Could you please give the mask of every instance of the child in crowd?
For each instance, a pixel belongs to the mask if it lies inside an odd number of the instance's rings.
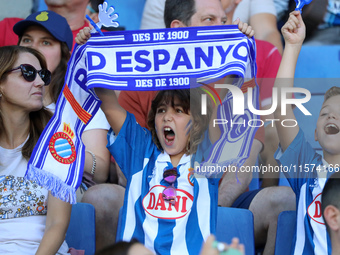
[[[34,182],[27,180],[24,176],[26,172],[28,160],[39,137],[51,116],[50,112],[43,108],[43,96],[44,86],[49,84],[52,74],[48,71],[44,57],[37,51],[30,48],[17,46],[0,47],[0,226],[1,230],[0,241],[0,254],[27,255],[67,254],[68,248],[64,240],[71,214],[71,205],[52,196],[48,191]]]
[[[148,248],[158,254],[199,254],[201,244],[210,234],[215,232],[216,226],[218,179],[212,178],[191,178],[193,161],[201,162],[204,149],[201,144],[211,144],[207,132],[211,111],[206,115],[201,115],[199,106],[202,89],[160,91],[152,103],[148,124],[150,131],[143,128],[137,123],[134,116],[125,110],[119,105],[114,91],[100,88],[95,88],[96,93],[102,101],[101,107],[105,114],[112,128],[108,134],[108,147],[127,179],[127,183],[122,213],[121,232],[117,234],[119,240],[130,240],[135,237]]]
[[[322,195],[321,204],[322,210],[322,214],[326,225],[327,231],[331,239],[332,249],[332,255],[340,254],[340,198],[339,200],[340,194],[340,173],[339,171],[331,175],[331,176],[327,181],[323,190]]]
[[[334,168],[339,167],[340,159],[340,139],[339,135],[340,119],[340,88],[334,87],[326,92],[324,101],[318,119],[315,131],[315,140],[319,142],[323,150],[323,156],[317,153],[304,138],[303,132],[298,125],[293,125],[289,127],[281,125],[282,121],[287,120],[296,121],[291,104],[284,109],[279,101],[274,115],[277,120],[276,125],[280,142],[280,146],[276,154],[276,158],[280,164],[287,167],[290,171],[285,173],[291,186],[296,194],[297,214],[297,224],[296,235],[294,241],[292,254],[331,254],[331,250],[329,238],[321,214],[320,201],[321,203],[321,194],[327,178]],[[295,11],[290,14],[288,21],[282,28],[282,33],[285,40],[285,48],[275,84],[277,88],[283,90],[288,87],[293,87],[295,68],[300,50],[305,37],[305,26],[299,11]]]
[[[193,166],[189,161],[189,155],[195,154],[197,144],[189,144],[188,131],[188,126],[183,126],[178,134],[173,129],[170,125],[166,130],[156,129],[163,134],[163,138],[158,140],[165,143],[157,145],[157,134],[154,123],[149,123],[149,127],[153,129],[152,134],[143,130],[140,126],[132,127],[136,121],[120,107],[119,103],[114,101],[110,96],[117,98],[113,92],[107,91],[107,94],[99,93],[104,96],[107,102],[102,104],[103,109],[114,132],[118,137],[128,137],[127,142],[117,141],[112,146],[113,136],[109,136],[109,149],[119,165],[127,179],[125,202],[121,215],[123,220],[121,233],[117,234],[119,240],[129,240],[134,237],[143,243],[146,247],[159,254],[184,254],[188,253],[199,254],[200,245],[209,234],[215,232],[218,182],[204,178],[194,182],[190,182],[192,173],[188,170]],[[166,18],[174,27],[191,26],[224,25],[227,20],[226,16],[219,0],[209,1],[182,1],[168,2],[172,5],[178,5],[177,2],[183,2],[192,7],[192,12],[185,8],[177,8],[177,13],[181,18],[185,18],[185,22],[178,19],[174,12]],[[107,229],[114,216],[117,206],[111,202],[117,202],[112,198],[115,194],[114,185],[110,185],[112,189],[106,185],[98,185],[88,190],[93,194],[90,201],[97,202],[96,211],[100,211],[102,215],[107,216],[104,221],[102,217],[98,225],[103,224],[102,229]],[[169,203],[163,202],[162,197],[164,186],[169,186],[168,182],[162,179],[165,166],[171,169],[170,165],[180,168],[175,172],[180,172],[178,179],[172,186],[177,187],[180,199],[176,201],[169,199]],[[189,91],[186,94],[165,94],[166,104],[170,103],[169,108],[173,108],[173,103],[175,99],[180,101],[180,107],[185,101],[186,107],[183,116],[187,115],[188,121],[193,113],[189,103]],[[85,43],[90,37],[89,29],[84,28],[78,35],[75,41],[79,44]],[[234,23],[250,38],[255,32],[247,25],[238,20]],[[139,135],[146,134],[140,142],[140,146],[133,144],[130,149],[126,144],[136,142],[136,131]],[[126,118],[129,130],[124,126],[123,134],[117,132],[123,125]],[[160,215],[148,215],[152,209],[160,210]],[[202,136],[203,128],[209,120],[208,118],[199,128]],[[151,151],[147,151],[141,147],[144,143]],[[174,212],[175,208],[183,213],[179,215]],[[197,138],[193,138],[191,133],[191,141],[198,142]],[[176,146],[175,151],[165,146]],[[165,208],[169,209],[164,217]],[[184,100],[176,99],[180,95]],[[110,111],[109,101],[113,105]],[[115,116],[116,113],[122,113],[121,116]],[[169,155],[175,155],[170,161]],[[196,104],[196,111],[201,107]],[[174,189],[168,188],[165,193]],[[152,142],[152,136],[155,140],[156,144]],[[88,198],[89,192],[83,197]],[[100,239],[107,238],[111,233]],[[151,113],[156,115],[156,109]],[[210,143],[206,134],[205,139]],[[111,227],[108,232],[113,232]],[[199,163],[202,159],[196,159]],[[157,166],[153,172],[154,165]],[[160,153],[164,149],[165,153]],[[157,158],[158,154],[161,159]]]
[[[192,168],[195,162],[203,162],[205,154],[214,142],[209,135],[209,121],[212,115],[212,106],[208,106],[208,115],[200,115],[200,99],[203,92],[199,88],[180,90],[165,90],[158,93],[153,101],[149,115],[148,124],[150,131],[143,128],[137,123],[134,116],[120,107],[114,91],[96,87],[95,92],[102,101],[102,108],[112,128],[108,134],[108,147],[127,179],[125,198],[122,214],[121,231],[118,235],[118,240],[130,240],[135,237],[149,249],[157,254],[199,254],[203,242],[210,234],[215,232],[217,211],[218,178],[193,177]]]

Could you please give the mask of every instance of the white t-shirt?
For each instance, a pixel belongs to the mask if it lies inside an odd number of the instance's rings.
[[[249,21],[250,17],[256,14],[263,13],[268,13],[272,14],[276,16],[276,11],[275,6],[273,0],[242,0],[238,5],[235,10],[233,17],[233,21],[237,19],[235,18],[240,18],[241,21],[249,24]]]
[[[110,128],[110,126],[103,111],[99,108],[99,109],[93,118],[87,126],[85,127],[84,132],[89,130],[96,129],[102,129],[109,130]],[[54,113],[55,111],[55,107],[56,107],[55,103],[53,103],[45,107]]]
[[[289,6],[289,0],[274,0],[274,4],[276,11],[277,15],[277,19],[280,20],[281,20],[281,19],[285,14],[288,10]]]
[[[164,14],[165,0],[147,0],[144,7],[141,23],[141,25],[140,29],[156,29],[165,28],[164,20],[163,18]]]
[[[35,183],[24,178],[28,161],[22,155],[21,150],[24,143],[15,149],[7,149],[0,147],[0,237],[0,254],[12,255],[25,255],[34,254],[38,248],[44,233],[46,220],[47,205],[48,191]],[[65,241],[57,254],[67,254],[68,247]]]

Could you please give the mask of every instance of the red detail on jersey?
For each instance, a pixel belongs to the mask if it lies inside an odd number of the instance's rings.
[[[69,89],[69,88],[66,83],[64,87],[63,93],[65,97],[70,104],[72,108],[75,112],[79,119],[85,124],[89,121],[92,116],[91,114],[84,110],[81,106],[77,101],[70,90]]]
[[[323,193],[319,193],[314,199],[312,203],[308,206],[307,211],[308,214],[311,219],[320,224],[325,225],[322,215],[321,204],[321,194]]]
[[[172,204],[163,200],[162,195],[163,189],[164,191],[165,186],[159,185],[155,185],[157,186],[152,187],[146,196],[144,197],[142,202],[144,210],[150,215],[156,218],[165,219],[178,219],[184,217],[190,210],[192,206],[193,202],[193,196],[186,191],[181,189],[177,189],[177,197],[175,205]]]

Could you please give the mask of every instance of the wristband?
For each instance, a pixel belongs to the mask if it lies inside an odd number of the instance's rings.
[[[91,172],[90,172],[92,176],[94,176],[96,168],[96,157],[94,153],[88,150],[85,151],[89,153],[90,153],[92,157],[92,167]]]

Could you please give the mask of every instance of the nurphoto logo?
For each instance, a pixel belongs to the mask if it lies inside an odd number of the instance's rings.
[[[262,110],[256,109],[253,104],[253,88],[249,87],[246,93],[244,94],[241,89],[236,86],[227,84],[215,84],[213,88],[228,89],[232,95],[233,99],[232,106],[232,115],[245,115],[247,110],[256,115],[264,116],[272,114],[277,109],[279,102],[281,107],[281,115],[286,115],[286,105],[294,105],[305,115],[312,115],[303,105],[303,104],[308,102],[311,98],[311,93],[307,89],[294,87],[281,88],[279,92],[275,86],[272,91],[272,104],[270,109]],[[273,127],[277,119],[267,119],[263,120],[259,119],[249,119],[247,125],[254,127],[260,127],[264,125],[264,122],[271,122]],[[207,95],[202,93],[201,98],[201,114],[206,116],[207,108]],[[292,127],[297,125],[296,120],[290,119],[286,119],[281,121],[281,125],[287,127]],[[214,119],[213,126],[221,124],[223,125],[228,123],[228,120],[224,119]],[[305,95],[305,97],[299,98],[290,98],[289,95],[293,93],[299,93]],[[244,119],[242,122],[233,123],[229,119],[229,124],[232,126],[236,124],[246,126],[246,120]],[[247,95],[247,105],[248,107],[245,111],[245,94]],[[293,125],[288,125],[289,122],[293,122]],[[280,96],[280,101],[278,99],[279,94]]]

